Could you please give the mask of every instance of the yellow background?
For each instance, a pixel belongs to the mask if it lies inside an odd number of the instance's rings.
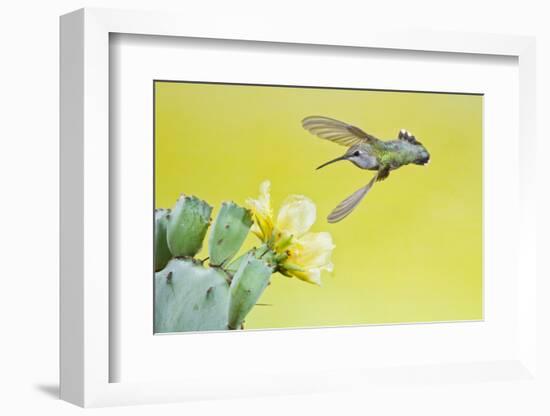
[[[323,275],[323,286],[319,287],[277,274],[259,301],[272,306],[256,306],[246,319],[245,328],[275,328],[482,319],[482,96],[469,95],[276,87],[155,82],[156,207],[171,207],[180,193],[194,194],[214,206],[214,216],[222,201],[231,199],[242,205],[247,197],[257,197],[259,184],[266,178],[272,182],[272,201],[275,211],[288,194],[304,194],[317,204],[318,217],[312,231],[330,231],[336,245],[333,255],[334,273]],[[369,181],[374,172],[360,170],[348,162],[339,162],[316,172],[316,166],[345,152],[346,148],[317,138],[302,129],[300,121],[308,115],[325,115],[353,124],[382,139],[394,139],[401,127],[411,131],[431,153],[431,162],[425,166],[409,165],[391,173],[387,180],[377,184],[353,213],[339,224],[328,224],[324,219],[340,201]],[[258,244],[254,237],[250,236],[243,248]]]

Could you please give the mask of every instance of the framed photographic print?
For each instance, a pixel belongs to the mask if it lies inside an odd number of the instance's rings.
[[[361,90],[338,88],[186,82],[154,80],[156,250],[155,311],[155,332],[239,329],[257,329],[472,320],[482,320],[482,94]],[[362,120],[366,114],[373,119],[369,132],[341,120]],[[431,146],[398,126],[401,122],[423,136],[439,138]],[[338,161],[349,161],[353,167],[335,166],[326,172],[317,170]],[[429,164],[432,155],[437,155],[438,162]],[[198,288],[191,283],[195,272]],[[362,203],[372,187],[372,196]],[[244,260],[252,263],[238,269]]]
[[[84,407],[270,394],[390,388],[412,384],[429,388],[459,382],[474,386],[488,380],[488,394],[498,395],[503,384],[536,383],[535,227],[532,153],[534,140],[534,42],[531,38],[466,34],[395,33],[371,31],[330,35],[312,22],[306,38],[297,27],[281,32],[274,27],[244,20],[241,33],[235,34],[228,25],[202,26],[187,15],[84,9],[61,18],[61,241],[61,397]]]

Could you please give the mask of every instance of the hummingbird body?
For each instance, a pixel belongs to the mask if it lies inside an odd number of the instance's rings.
[[[350,148],[351,153],[357,151],[364,154],[359,158],[354,158],[348,159],[358,167],[362,169],[373,170],[378,170],[387,166],[391,171],[405,165],[413,163],[419,158],[417,147],[404,140],[395,140],[381,141],[376,145],[364,144],[355,145]]]
[[[377,172],[367,185],[348,197],[335,208],[328,217],[328,222],[337,222],[348,216],[373,186],[376,181],[381,181],[387,178],[391,171],[409,164],[426,165],[429,161],[430,155],[421,143],[410,133],[403,129],[399,132],[397,139],[381,140],[370,134],[366,133],[359,128],[331,118],[319,116],[310,116],[301,121],[304,128],[319,137],[349,147],[344,155],[320,165],[317,169],[341,160],[348,160],[361,169],[372,170]]]

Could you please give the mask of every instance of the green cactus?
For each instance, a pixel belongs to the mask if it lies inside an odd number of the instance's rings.
[[[235,260],[232,258],[238,253],[250,230],[252,223],[251,212],[231,202],[223,203],[211,230],[209,238],[209,262],[193,258],[201,249],[205,235],[209,226],[212,207],[196,197],[181,196],[172,210],[157,210],[155,214],[155,269],[154,286],[155,290],[154,329],[155,333],[212,330],[240,329],[246,316],[253,307],[267,286],[275,267],[271,253],[265,246],[250,250]]]
[[[167,243],[171,252],[174,257],[191,257],[198,253],[202,247],[203,240],[210,223],[212,207],[205,202],[193,196],[189,196],[181,195],[171,212],[167,226]]]
[[[274,270],[274,268],[262,260],[255,257],[253,253],[248,253],[240,263],[239,267],[231,282],[230,291],[228,325],[229,329],[238,329],[242,324],[245,317],[256,303],[268,284],[270,277]]]
[[[155,271],[159,271],[164,268],[172,256],[168,247],[166,233],[168,218],[170,210],[162,209],[155,210],[154,246]]]
[[[253,222],[251,212],[239,206],[232,202],[224,202],[212,228],[209,241],[209,248],[210,264],[220,266],[224,264],[235,255],[243,243],[248,233]]]
[[[227,315],[229,296],[229,286],[227,277],[223,271],[204,267],[191,260],[181,259],[172,259],[165,269],[155,275],[155,309],[154,320],[155,332],[174,332],[208,330],[222,330],[227,329]]]

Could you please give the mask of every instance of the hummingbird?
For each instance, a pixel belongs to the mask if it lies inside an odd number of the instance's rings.
[[[429,162],[430,156],[425,147],[408,131],[402,128],[399,132],[397,139],[381,140],[357,127],[338,120],[322,116],[310,116],[302,119],[302,125],[306,130],[320,138],[348,147],[347,151],[341,156],[320,165],[317,170],[338,161],[348,160],[361,169],[376,171],[371,180],[363,187],[356,191],[337,205],[327,218],[328,223],[335,223],[340,221],[350,214],[353,210],[366,195],[377,181],[382,181],[388,177],[391,171],[409,164],[424,165]]]

